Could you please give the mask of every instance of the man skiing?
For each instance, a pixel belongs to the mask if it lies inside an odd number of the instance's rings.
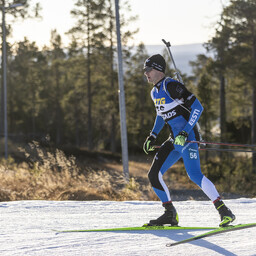
[[[171,131],[170,136],[161,146],[155,156],[149,172],[148,177],[154,191],[161,201],[166,212],[158,218],[150,221],[147,225],[160,225],[169,224],[174,226],[178,224],[178,215],[171,199],[169,191],[162,177],[165,172],[176,162],[182,157],[189,178],[200,187],[203,191],[213,202],[220,215],[221,221],[220,226],[223,227],[235,220],[235,216],[231,211],[222,201],[218,192],[212,182],[201,173],[198,144],[185,141],[194,141],[199,139],[199,134],[196,124],[203,110],[202,106],[198,99],[190,92],[186,88],[183,84],[169,77],[165,76],[166,63],[164,59],[159,53],[148,58],[144,64],[144,73],[149,83],[154,84],[151,92],[151,96],[156,108],[156,116],[154,125],[150,134],[143,145],[143,149],[146,154],[155,150],[154,145],[157,136],[165,124],[169,127]]]

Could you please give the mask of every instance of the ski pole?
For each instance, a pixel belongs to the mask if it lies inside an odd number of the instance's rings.
[[[174,66],[175,71],[175,75],[176,75],[179,82],[183,84],[183,81],[181,76],[177,68],[173,57],[170,49],[171,45],[170,42],[166,42],[163,38],[162,40],[163,42],[166,46],[166,47],[171,59]],[[202,138],[200,131],[200,126],[198,122],[197,121],[196,126],[197,127],[199,134],[201,140]]]
[[[256,145],[244,144],[238,144],[228,143],[218,142],[214,142],[198,141],[187,141],[185,142],[192,143],[202,144],[209,145],[217,145],[224,146],[239,147],[253,148],[256,147]],[[154,147],[158,148],[161,147],[157,145]]]
[[[214,151],[229,152],[237,152],[252,153],[256,153],[256,151],[255,150],[251,150],[237,149],[228,149],[212,148],[199,148],[200,151]]]
[[[239,147],[245,147],[252,148],[256,147],[256,145],[244,144],[238,144],[230,143],[218,142],[214,142],[198,141],[188,141],[186,142],[201,144],[216,145],[224,146]]]
[[[216,151],[231,152],[237,152],[252,153],[256,153],[256,151],[255,150],[251,150],[237,149],[228,149],[212,148],[199,148],[200,151]],[[162,146],[158,145],[153,146],[157,149],[158,149]]]
[[[219,142],[215,143],[215,142],[195,141],[186,141],[192,143],[204,144],[221,145],[225,146],[240,147],[250,147],[248,148],[256,147],[256,145],[240,144],[225,143]],[[163,38],[162,40],[164,44],[165,44],[171,59],[175,70],[175,74],[177,77],[179,82],[183,83],[182,77],[181,76],[177,68],[173,57],[170,49],[171,45],[170,42],[166,42]],[[196,123],[197,126],[200,126],[198,125],[200,124]],[[252,153],[254,153],[253,150]]]
[[[166,42],[163,38],[162,40],[163,42],[166,46],[166,47],[171,59],[174,66],[175,71],[175,75],[177,76],[179,83],[180,81],[183,85],[183,81],[181,76],[178,70],[174,61],[174,59],[171,52],[170,48],[171,46],[170,42]]]

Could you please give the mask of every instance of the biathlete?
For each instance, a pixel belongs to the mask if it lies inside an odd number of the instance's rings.
[[[155,193],[162,202],[165,212],[158,218],[150,221],[147,225],[165,225],[163,224],[178,225],[179,220],[177,212],[172,202],[170,194],[162,176],[172,165],[182,158],[188,175],[191,180],[198,185],[213,203],[220,215],[221,221],[219,226],[224,227],[235,220],[235,216],[231,211],[224,203],[221,198],[213,183],[201,173],[198,144],[185,141],[195,141],[199,139],[199,133],[196,125],[203,110],[202,106],[198,99],[190,92],[186,88],[183,84],[169,77],[165,76],[166,63],[164,59],[159,53],[150,57],[145,61],[143,71],[149,83],[153,84],[151,95],[153,101],[156,109],[156,116],[153,128],[150,134],[144,143],[143,148],[146,154],[155,150],[154,143],[159,133],[166,123],[171,131],[170,136],[161,146],[155,156],[148,174],[148,177]]]

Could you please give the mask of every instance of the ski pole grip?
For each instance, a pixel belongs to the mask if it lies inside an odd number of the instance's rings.
[[[168,47],[170,47],[171,46],[170,42],[167,42],[163,39],[162,38],[163,43]]]

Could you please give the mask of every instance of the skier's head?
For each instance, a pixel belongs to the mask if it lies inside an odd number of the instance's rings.
[[[161,72],[165,73],[166,63],[164,58],[159,54],[156,54],[151,56],[145,61],[143,69],[145,73],[153,69],[157,70]]]

